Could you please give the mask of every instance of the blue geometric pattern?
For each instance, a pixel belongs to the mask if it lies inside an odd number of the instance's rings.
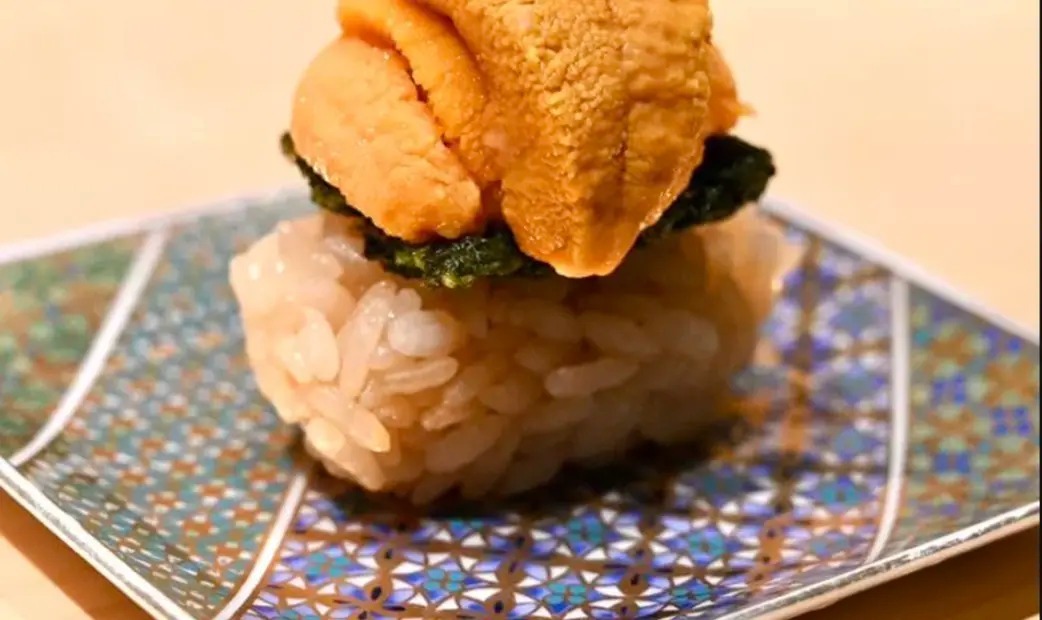
[[[890,553],[910,548],[962,527],[969,526],[1038,499],[1040,418],[1039,397],[1039,348],[914,286],[910,295],[909,376],[910,424],[907,468],[900,514],[886,551]]]
[[[26,477],[128,564],[188,611],[205,618],[224,602],[253,563],[259,543],[263,542],[295,466],[287,449],[294,440],[257,392],[242,352],[242,331],[227,283],[227,257],[273,225],[284,212],[274,211],[205,219],[174,233],[140,304],[84,404],[58,438],[21,469]]]
[[[30,442],[46,421],[66,390],[102,322],[141,240],[135,235],[54,254],[31,261],[0,265],[0,457],[9,457]]]

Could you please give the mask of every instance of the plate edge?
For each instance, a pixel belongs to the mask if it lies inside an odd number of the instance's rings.
[[[786,594],[775,597],[746,609],[722,616],[717,620],[784,620],[822,608],[850,596],[897,579],[1020,532],[1039,524],[1040,501],[1036,500],[972,525],[939,537],[898,553],[858,567],[829,579],[805,586]]]
[[[1040,339],[1039,330],[1015,320],[921,266],[914,261],[902,256],[875,239],[829,220],[816,216],[793,202],[777,197],[769,196],[761,202],[761,209],[769,214],[782,218],[850,252],[885,268],[894,276],[1003,329],[1038,347]]]
[[[107,308],[96,332],[71,381],[66,388],[57,404],[42,424],[28,441],[6,459],[15,468],[22,466],[48,447],[55,438],[61,434],[78,411],[84,399],[93,388],[115,345],[124,333],[126,325],[136,309],[162,257],[169,235],[167,230],[161,229],[147,234],[138,246],[116,294]]]
[[[291,197],[307,196],[299,185],[284,185],[279,187],[215,198],[200,202],[193,202],[184,207],[121,218],[109,219],[56,233],[0,244],[0,266],[25,261],[137,234],[153,232],[192,222],[207,216],[233,213],[245,210],[258,203],[270,202]]]
[[[122,560],[98,541],[73,517],[62,510],[17,470],[5,458],[0,458],[0,489],[7,493],[21,506],[130,599],[152,617],[167,620],[194,620],[191,615],[136,572]]]

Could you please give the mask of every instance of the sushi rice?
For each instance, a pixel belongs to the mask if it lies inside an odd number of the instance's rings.
[[[363,256],[363,239],[356,221],[325,212],[282,223],[231,262],[231,282],[242,311],[249,358],[260,389],[285,422],[301,426],[307,448],[334,476],[352,480],[369,491],[393,493],[421,505],[456,489],[465,498],[515,494],[548,482],[565,463],[601,463],[644,441],[668,443],[692,439],[705,424],[716,402],[726,397],[730,377],[749,360],[782,276],[795,262],[799,254],[757,210],[749,207],[727,221],[687,231],[633,252],[612,276],[580,280],[559,277],[486,280],[464,290],[433,289],[389,273]]]

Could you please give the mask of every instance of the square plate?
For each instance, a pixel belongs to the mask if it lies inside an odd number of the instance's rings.
[[[245,361],[236,304],[226,280],[228,259],[283,218],[313,208],[295,191],[225,203],[185,215],[118,224],[0,251],[0,485],[146,610],[160,618],[463,618],[788,617],[1038,522],[1039,504],[1039,355],[1037,335],[983,311],[884,253],[776,202],[763,205],[809,248],[765,327],[756,360],[735,382],[755,411],[744,426],[725,429],[729,446],[704,456],[681,455],[628,463],[492,509],[423,516],[397,513],[311,471],[297,453],[294,433],[282,427],[257,391]]]

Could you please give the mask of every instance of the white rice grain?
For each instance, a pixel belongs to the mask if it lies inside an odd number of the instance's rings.
[[[460,328],[448,314],[442,311],[424,311],[419,309],[398,314],[391,322],[387,331],[387,341],[392,348],[403,355],[422,358],[441,357],[448,356],[459,343]]]
[[[292,279],[287,282],[284,301],[294,306],[308,309],[318,313],[335,330],[341,326],[353,310],[355,303],[353,296],[333,281],[310,277],[311,278]]]
[[[270,313],[283,298],[282,281],[284,280],[285,266],[278,256],[278,244],[276,236],[270,235],[261,239],[243,255],[232,261],[230,268],[234,291],[246,316],[264,316]]]
[[[377,416],[370,411],[360,406],[352,407],[346,426],[349,436],[360,447],[375,452],[387,452],[390,448],[390,435]]]
[[[311,375],[318,381],[325,382],[334,380],[339,372],[340,358],[336,337],[330,324],[322,313],[308,307],[304,312],[306,321],[297,336],[296,344],[302,350],[304,360]]]
[[[593,413],[593,400],[589,397],[579,397],[548,401],[525,417],[522,424],[525,434],[534,434],[549,433],[572,427]]]
[[[288,423],[296,423],[304,421],[311,417],[312,413],[311,409],[300,395],[298,390],[291,384],[283,369],[270,363],[256,371],[255,377],[259,390],[274,406],[281,419]]]
[[[350,474],[353,479],[370,491],[378,491],[384,488],[387,477],[376,458],[374,453],[345,438],[344,444],[339,449],[331,461]]]
[[[620,385],[635,374],[640,368],[635,362],[613,358],[602,358],[588,363],[558,368],[547,375],[544,384],[546,391],[556,398],[563,398],[587,396],[599,391]]]
[[[443,394],[443,403],[450,407],[463,405],[476,397],[478,393],[492,383],[497,377],[496,366],[485,361],[481,361],[468,366],[462,370],[459,374],[451,383],[447,385]]]
[[[416,408],[405,398],[396,396],[392,396],[372,409],[373,413],[379,418],[382,423],[391,428],[407,428],[414,424],[419,417],[419,413]]]
[[[522,367],[537,374],[545,374],[558,367],[575,348],[571,345],[546,341],[534,340],[522,345],[513,356],[514,360]]]
[[[556,341],[569,342],[578,342],[582,337],[582,331],[577,318],[560,304],[540,299],[527,299],[516,303],[510,308],[509,319],[511,324],[522,327],[527,327],[543,338]]]
[[[315,449],[322,455],[328,457],[332,457],[336,455],[346,442],[344,434],[330,421],[322,417],[311,419],[305,427],[305,432]]]
[[[399,290],[392,303],[392,316],[399,317],[408,313],[419,311],[422,307],[423,301],[419,293],[413,289],[407,288]]]
[[[438,431],[460,423],[470,418],[478,416],[482,413],[481,407],[470,402],[455,404],[444,403],[428,410],[423,414],[421,423],[424,429],[431,431]]]
[[[660,353],[660,346],[633,320],[618,316],[599,312],[587,312],[579,317],[586,336],[592,343],[607,354],[615,354],[645,359],[654,357]]]
[[[418,363],[397,371],[385,375],[383,388],[389,394],[413,394],[441,386],[451,380],[458,370],[459,366],[458,361],[450,357],[446,357]]]
[[[305,357],[305,349],[301,346],[297,333],[279,339],[275,344],[274,351],[278,360],[290,375],[297,383],[304,384],[311,382],[314,377]]]
[[[390,306],[395,290],[393,283],[385,281],[373,285],[360,299],[351,319],[338,336],[338,344],[343,356],[340,371],[339,387],[345,398],[352,399],[358,394],[364,385],[369,371],[369,358],[379,342],[390,313]]]
[[[382,340],[373,351],[370,357],[369,364],[371,370],[382,371],[388,370],[409,362],[408,356],[403,354],[396,350],[385,340]]]
[[[335,420],[344,417],[349,410],[351,405],[337,388],[330,385],[322,385],[309,388],[306,397],[307,404],[321,415],[331,420]]]
[[[456,471],[490,448],[496,442],[505,425],[504,421],[494,416],[482,416],[448,433],[430,445],[427,450],[425,465],[428,470],[437,473],[443,473]]]
[[[501,414],[512,415],[520,414],[526,411],[541,397],[543,392],[541,381],[526,372],[516,372],[503,382],[483,388],[478,397],[481,403],[491,410]]]
[[[646,328],[665,350],[694,359],[704,359],[713,355],[718,348],[718,337],[712,324],[689,311],[673,309],[664,309],[660,314],[647,324]]]

